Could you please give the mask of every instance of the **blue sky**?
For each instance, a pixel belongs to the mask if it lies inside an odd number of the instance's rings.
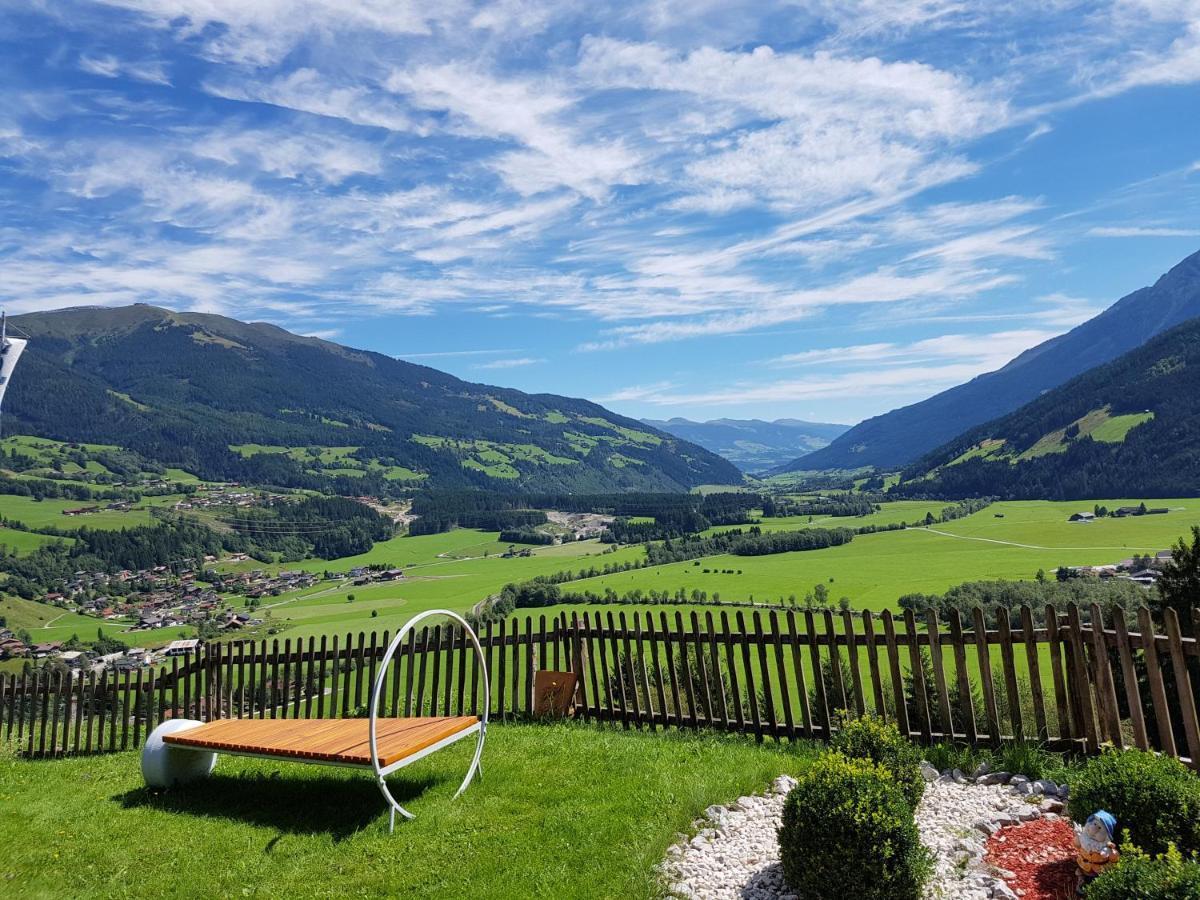
[[[625,414],[650,417],[789,416],[847,423],[903,405],[997,367],[1025,348],[1079,323],[1200,247],[1200,0],[1123,0],[1113,3],[941,0],[796,0],[792,2],[404,2],[400,0],[119,0],[97,3],[0,1],[0,304],[13,313],[77,305],[143,302],[259,320],[431,365],[468,379],[596,399]]]

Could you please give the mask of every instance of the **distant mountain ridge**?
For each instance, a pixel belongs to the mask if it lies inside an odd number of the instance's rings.
[[[677,417],[667,420],[642,419],[646,424],[697,444],[727,459],[746,472],[762,472],[793,460],[798,456],[824,447],[849,429],[847,425],[809,422],[787,418],[768,421],[753,419],[746,420],[723,418],[700,422]]]
[[[279,484],[324,487],[336,482],[341,492],[370,493],[404,482],[443,486],[548,491],[686,490],[700,484],[742,482],[735,466],[707,450],[583,400],[469,383],[431,368],[289,332],[273,325],[137,305],[117,308],[82,308],[24,315],[12,319],[32,339],[6,399],[5,430],[53,438],[125,445],[152,460],[214,478],[259,479]]]
[[[1068,332],[1029,349],[995,372],[988,373],[920,402],[863,421],[824,448],[785,465],[779,471],[857,468],[871,466],[883,469],[899,469],[972,427],[1009,413],[1043,393],[1092,368],[1108,362],[1144,343],[1149,339],[1200,314],[1200,251],[1175,265],[1154,284],[1127,295],[1100,314]]]
[[[1200,317],[1153,338],[1142,346],[1073,379],[1011,413],[972,429],[905,469],[898,491],[947,497],[996,496],[1008,499],[1080,499],[1114,497],[1193,497],[1200,488]]]

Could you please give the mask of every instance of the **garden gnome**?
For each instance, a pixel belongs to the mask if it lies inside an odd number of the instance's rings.
[[[1080,873],[1081,883],[1097,876],[1108,866],[1118,860],[1119,852],[1113,840],[1116,823],[1115,817],[1107,811],[1101,810],[1089,816],[1082,828],[1076,824],[1075,833],[1075,842],[1077,850],[1077,865]]]

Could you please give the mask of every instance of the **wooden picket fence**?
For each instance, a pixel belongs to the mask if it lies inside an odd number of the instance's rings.
[[[838,726],[839,712],[880,714],[916,741],[989,745],[1024,739],[1065,751],[1092,753],[1105,743],[1156,750],[1195,765],[1200,758],[1200,725],[1196,703],[1200,658],[1196,637],[1183,636],[1176,612],[1166,610],[1163,633],[1157,633],[1147,609],[1138,610],[1136,632],[1118,615],[1105,622],[1098,607],[1083,611],[1071,605],[1064,614],[1048,607],[1037,619],[1027,606],[1002,616],[975,609],[965,619],[955,610],[947,616],[818,610],[733,612],[615,612],[515,618],[488,625],[480,636],[491,690],[490,717],[495,721],[533,718],[536,671],[571,671],[579,678],[572,715],[635,729],[717,729],[775,739],[827,738]],[[355,636],[200,644],[199,651],[158,668],[81,677],[46,671],[0,676],[0,734],[31,758],[136,749],[155,726],[167,718],[313,718],[363,716],[390,634],[361,632]],[[479,714],[482,700],[482,670],[462,629],[439,625],[412,632],[392,664],[381,711],[391,716]],[[1200,616],[1190,630],[1200,635]]]

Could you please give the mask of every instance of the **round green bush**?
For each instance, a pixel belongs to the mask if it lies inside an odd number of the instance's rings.
[[[864,716],[856,719],[844,720],[830,742],[831,749],[851,758],[869,759],[886,769],[909,804],[914,810],[923,795],[925,782],[920,770],[921,752],[912,742],[902,736],[896,727],[875,716]]]
[[[1144,851],[1155,854],[1164,853],[1172,843],[1185,853],[1200,850],[1200,779],[1176,759],[1138,750],[1110,750],[1090,760],[1071,778],[1069,808],[1073,818],[1080,823],[1097,810],[1104,809],[1116,816],[1118,834],[1128,833],[1129,842]]]
[[[886,770],[868,759],[850,759],[838,753],[825,753],[804,773],[785,800],[778,838],[785,880],[801,900],[918,900],[931,870],[931,859],[920,839],[912,808]]]
[[[1086,893],[1088,900],[1194,900],[1200,900],[1200,864],[1183,860],[1173,847],[1167,854],[1152,858],[1129,847],[1117,864],[1108,868],[1088,886]]]

